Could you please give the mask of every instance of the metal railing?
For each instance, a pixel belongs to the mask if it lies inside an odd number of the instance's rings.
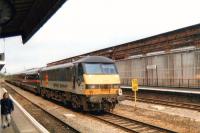
[[[187,88],[199,88],[200,90],[200,79],[149,79],[141,78],[137,78],[135,79],[139,79],[138,80],[140,86],[147,86],[164,87],[170,87]],[[131,86],[131,80],[135,78],[125,78],[121,78],[121,84],[127,86]]]

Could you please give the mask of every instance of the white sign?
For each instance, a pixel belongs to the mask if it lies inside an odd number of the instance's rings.
[[[147,69],[156,69],[157,67],[157,65],[147,65]]]

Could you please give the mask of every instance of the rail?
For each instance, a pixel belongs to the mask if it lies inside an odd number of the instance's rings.
[[[191,103],[189,103],[175,102],[169,101],[156,99],[150,98],[139,97],[136,99],[140,102],[142,102],[154,104],[158,104],[168,106],[176,107],[180,108],[184,108],[193,110],[200,111],[200,105]],[[135,98],[129,95],[125,95],[125,99],[129,100],[133,100]]]
[[[105,122],[122,129],[128,132],[132,132],[136,133],[147,132],[152,133],[150,132],[154,133],[152,132],[161,133],[173,133],[175,132],[161,127],[156,126],[146,123],[132,119],[118,115],[113,113],[107,112],[106,114],[98,115],[92,115],[92,117],[94,117],[100,120]]]
[[[123,130],[130,132],[140,132],[144,131],[145,133],[145,131],[152,132],[174,132],[169,130],[149,124],[135,120],[131,119],[121,116],[117,116],[117,114],[105,113],[107,114],[99,115],[88,114],[86,115],[91,116],[102,121],[106,123],[109,123],[114,126]],[[106,119],[107,118],[109,119]],[[115,119],[117,120],[114,120]],[[121,123],[118,123],[119,122]]]

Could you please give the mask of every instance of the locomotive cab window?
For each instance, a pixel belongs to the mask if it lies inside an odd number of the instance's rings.
[[[108,74],[116,74],[117,73],[116,68],[114,64],[103,64],[101,65],[103,73]]]
[[[84,65],[85,69],[85,73],[90,74],[117,74],[117,72],[115,64],[110,63],[112,64],[100,63],[85,63]]]

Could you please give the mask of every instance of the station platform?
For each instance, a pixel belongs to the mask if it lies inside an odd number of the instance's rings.
[[[9,127],[3,129],[1,126],[0,130],[0,133],[14,133],[18,132],[23,133],[49,133],[46,129],[35,120],[20,104],[10,95],[9,97],[10,97],[14,104],[14,110],[11,115],[11,123]],[[5,91],[6,93],[6,90],[4,88],[0,88],[0,99],[2,99],[2,96]],[[0,126],[2,121],[0,116]]]
[[[0,130],[0,133],[15,133],[15,131],[11,123],[11,126],[4,129],[3,130],[1,126]],[[0,118],[0,123],[2,126],[1,121],[2,123],[1,116]]]
[[[149,91],[153,91],[166,92],[176,93],[189,94],[200,95],[200,87],[199,89],[185,88],[174,88],[160,87],[149,87],[139,86],[139,90]],[[133,88],[130,86],[122,86],[124,85],[121,86],[122,90],[130,90]]]

